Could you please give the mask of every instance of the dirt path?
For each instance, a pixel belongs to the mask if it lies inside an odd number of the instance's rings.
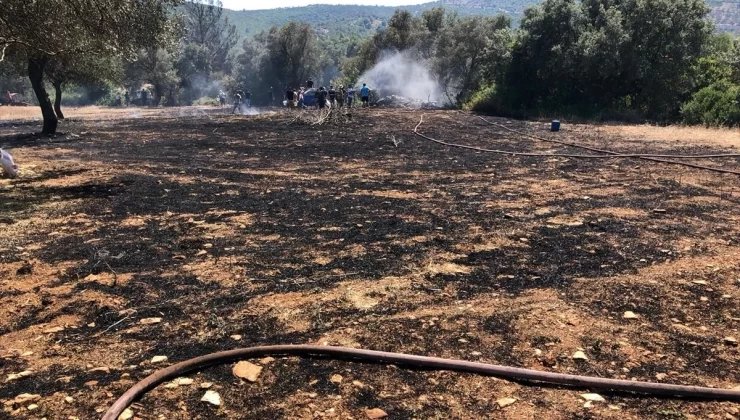
[[[740,338],[740,178],[642,161],[511,157],[445,148],[412,136],[419,111],[367,110],[318,127],[283,111],[246,117],[183,109],[155,115],[136,114],[108,120],[94,114],[71,119],[60,127],[67,135],[50,140],[22,137],[36,127],[23,121],[0,125],[0,145],[10,146],[24,171],[19,180],[0,179],[0,395],[2,414],[20,418],[95,418],[129,386],[158,367],[208,352],[241,346],[284,343],[332,344],[492,362],[559,372],[731,388],[740,386],[739,350],[728,337]],[[283,358],[255,362],[265,367],[256,383],[241,382],[226,365],[192,375],[193,384],[157,388],[133,408],[139,418],[366,418],[365,408],[381,408],[392,418],[635,418],[739,418],[738,404],[655,399],[603,393],[606,401],[586,408],[578,390],[523,385],[487,377],[333,361]],[[527,151],[574,152],[566,147],[519,138],[461,112],[427,111],[422,131],[434,137],[472,145]],[[738,150],[707,142],[645,141],[589,125],[567,126],[558,134],[546,132],[543,124],[494,119],[516,128],[622,151],[701,153]],[[200,401],[208,381],[224,400],[219,408]],[[13,401],[22,393],[39,394],[40,400]],[[723,160],[725,168],[740,169],[740,159]],[[506,396],[517,400],[503,409],[496,401]],[[151,363],[153,356],[168,356],[165,362]],[[625,311],[635,312],[637,319],[624,319]],[[589,360],[572,359],[581,350]]]

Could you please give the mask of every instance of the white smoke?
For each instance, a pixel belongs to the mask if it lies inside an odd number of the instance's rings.
[[[426,66],[413,58],[409,53],[399,52],[383,54],[379,62],[373,67],[361,75],[358,81],[360,86],[365,82],[371,90],[377,90],[379,96],[397,95],[421,102],[440,102],[443,98],[442,89]]]
[[[237,112],[241,114],[242,115],[247,115],[251,116],[260,114],[260,112],[257,108],[249,106],[249,107],[242,103],[239,108]]]

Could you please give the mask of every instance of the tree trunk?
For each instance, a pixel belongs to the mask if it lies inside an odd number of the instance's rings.
[[[44,69],[47,62],[47,58],[30,58],[28,65],[28,75],[42,112],[43,120],[43,124],[42,135],[54,135],[56,132],[58,121],[47,92],[46,91],[43,80]]]
[[[62,82],[52,82],[55,89],[54,111],[58,119],[65,119],[61,109],[62,87]]]

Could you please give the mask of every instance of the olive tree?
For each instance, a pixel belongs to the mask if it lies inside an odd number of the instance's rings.
[[[67,60],[74,62],[82,57],[88,58],[117,56],[128,57],[141,47],[148,46],[164,41],[165,37],[176,25],[169,10],[171,6],[178,4],[180,0],[3,0],[0,4],[0,60],[5,57],[6,51],[14,60],[24,60],[27,65],[27,73],[42,112],[43,120],[42,134],[52,135],[56,132],[58,121],[44,85],[44,73],[51,60]]]

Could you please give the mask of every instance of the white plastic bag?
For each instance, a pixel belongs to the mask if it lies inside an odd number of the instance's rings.
[[[15,163],[11,154],[0,148],[0,165],[3,169],[3,172],[11,178],[17,177],[18,173],[18,167]]]

